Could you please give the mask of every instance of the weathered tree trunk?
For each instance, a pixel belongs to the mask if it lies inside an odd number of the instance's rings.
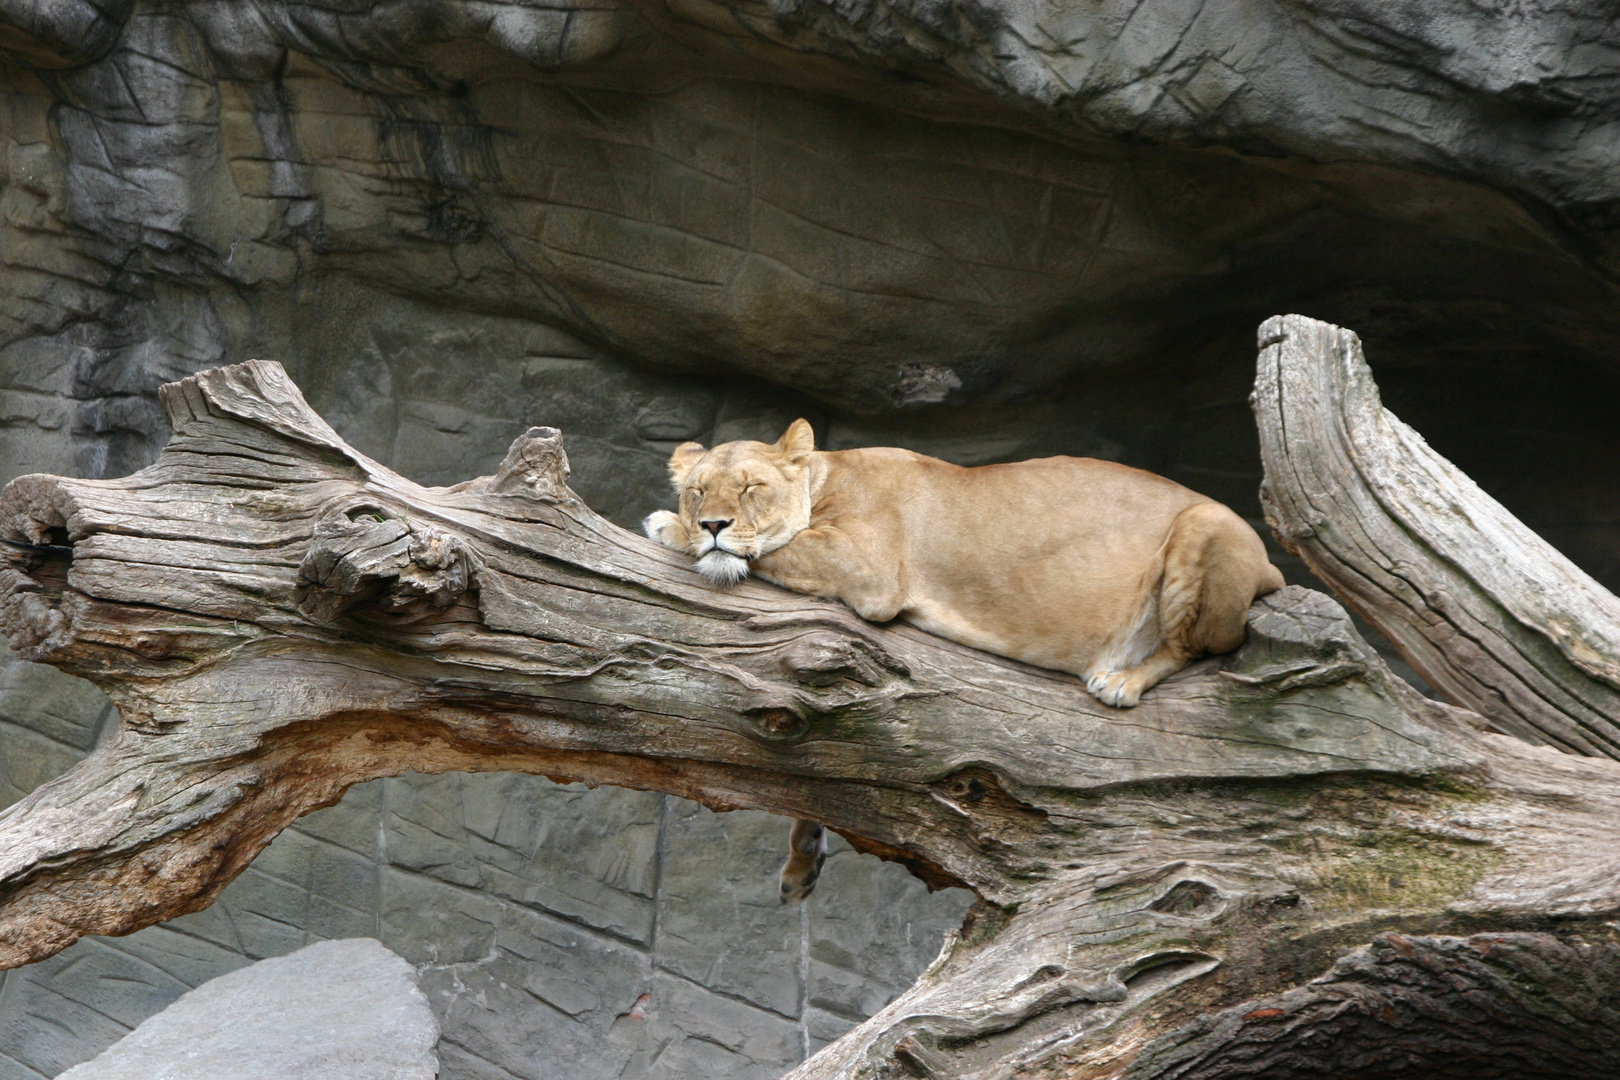
[[[1300,316],[1282,316],[1263,323],[1255,403],[1267,480],[1261,492],[1269,520],[1281,541],[1396,646],[1420,674],[1452,701],[1476,711],[1501,729],[1534,743],[1547,743],[1584,754],[1620,758],[1620,600],[1521,523],[1383,406],[1354,333]]]
[[[0,495],[0,527],[14,566],[0,573],[0,622],[22,654],[96,680],[122,710],[117,738],[0,816],[0,965],[37,961],[87,933],[124,933],[205,905],[288,823],[364,780],[400,772],[507,769],[647,789],[818,820],[934,882],[967,885],[981,897],[962,932],[908,993],[798,1069],[795,1077],[1274,1077],[1505,1076],[1613,1077],[1620,1068],[1620,768],[1483,731],[1479,716],[1426,700],[1391,676],[1329,598],[1292,587],[1255,604],[1246,645],[1168,680],[1128,713],[1098,705],[1072,678],[957,647],[906,626],[872,627],[841,607],[752,582],[725,593],[706,587],[684,560],[599,518],[569,492],[560,435],[533,428],[492,476],[441,490],[415,486],[352,450],[309,409],[278,365],[256,361],[199,375],[164,389],[175,437],[154,467],[113,482],[24,476]],[[1304,417],[1284,387],[1304,378],[1332,330],[1300,320],[1268,323],[1260,409],[1279,529],[1299,543],[1277,469],[1313,476],[1318,449],[1271,437],[1344,422],[1330,413]]]

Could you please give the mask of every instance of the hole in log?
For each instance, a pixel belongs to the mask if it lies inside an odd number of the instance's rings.
[[[972,812],[974,816],[989,816],[1023,824],[1031,824],[1045,820],[1047,813],[1043,810],[1019,800],[1006,791],[999,779],[990,769],[979,766],[973,766],[951,774],[933,785],[936,797],[965,813]]]
[[[1220,892],[1212,885],[1201,880],[1186,879],[1178,882],[1149,906],[1152,910],[1171,915],[1186,917],[1211,913],[1220,907]]]
[[[1121,980],[1129,992],[1136,993],[1158,990],[1168,984],[1180,982],[1214,969],[1219,963],[1218,958],[1202,953],[1183,951],[1169,951],[1150,955],[1137,960],[1120,973]]]
[[[781,707],[768,707],[750,711],[750,715],[759,728],[766,734],[777,737],[795,734],[806,726],[806,720],[789,709]]]
[[[383,508],[368,504],[353,507],[344,512],[350,522],[385,522],[391,519],[392,515],[388,514]]]
[[[37,588],[52,597],[58,597],[66,587],[68,573],[72,563],[72,547],[66,528],[52,527],[43,532],[43,543],[30,543],[15,541],[0,542],[0,552],[10,564],[21,570]]]

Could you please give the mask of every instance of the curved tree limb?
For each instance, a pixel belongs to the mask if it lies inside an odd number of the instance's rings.
[[[1451,701],[1480,713],[1504,732],[1584,754],[1620,757],[1620,600],[1534,533],[1384,407],[1355,333],[1304,317],[1280,315],[1263,323],[1255,403],[1267,480],[1262,495],[1268,520],[1282,542],[1398,648],[1418,672]]]
[[[902,625],[872,627],[842,607],[755,583],[716,592],[676,555],[603,521],[570,493],[560,435],[538,428],[519,439],[496,474],[449,488],[420,488],[355,452],[310,410],[277,364],[255,362],[196,375],[163,391],[175,438],[153,467],[117,481],[22,477],[0,494],[0,529],[13,565],[0,573],[0,624],[23,654],[96,680],[121,708],[120,732],[75,768],[0,815],[0,965],[44,958],[86,933],[122,933],[207,905],[283,826],[361,781],[406,770],[506,769],[676,793],[721,808],[748,806],[820,821],[936,883],[968,885],[981,898],[962,933],[909,992],[800,1068],[796,1076],[1238,1076],[1287,1061],[1335,1030],[1365,1030],[1411,1013],[1417,1040],[1452,1063],[1497,1052],[1484,1031],[1460,1037],[1465,1006],[1513,1007],[1513,965],[1540,971],[1538,1037],[1582,1076],[1609,1075],[1620,1061],[1617,992],[1566,977],[1571,949],[1592,963],[1620,963],[1610,923],[1620,909],[1620,769],[1478,732],[1470,715],[1426,700],[1391,676],[1327,597],[1292,587],[1256,603],[1242,650],[1192,666],[1125,713],[1098,704],[1070,677],[971,651]]]

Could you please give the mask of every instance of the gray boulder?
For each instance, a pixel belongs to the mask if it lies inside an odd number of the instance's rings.
[[[59,1074],[58,1080],[433,1080],[438,1074],[438,1024],[408,963],[371,938],[319,942],[286,956],[264,960],[212,980],[191,991],[96,1058]]]

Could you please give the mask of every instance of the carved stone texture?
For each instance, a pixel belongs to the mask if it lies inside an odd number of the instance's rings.
[[[715,380],[739,373],[802,392],[840,417],[993,442],[1038,425],[1072,449],[1077,426],[1150,462],[1161,423],[1090,416],[1100,389],[1140,409],[1112,371],[1159,379],[1169,394],[1215,368],[1246,382],[1246,335],[1264,313],[1312,304],[1441,373],[1475,363],[1594,376],[1618,349],[1619,171],[1603,167],[1617,138],[1616,31],[1599,0],[1487,11],[1457,0],[1406,8],[1370,0],[1227,4],[1164,0],[1149,14],[1122,2],[965,0],[945,10],[909,2],[557,0],[541,6],[425,0],[347,6],[301,0],[137,6],[122,0],[3,0],[0,4],[0,201],[0,375],[17,431],[0,435],[23,458],[80,439],[124,462],[157,428],[156,384],[258,354],[282,356],[318,401],[358,363],[436,352],[444,383],[479,377],[512,357],[608,361]],[[489,412],[450,419],[440,389],[416,384],[405,395],[426,438],[413,459],[428,468],[446,425],[489,423]],[[488,346],[490,322],[510,318],[530,335],[515,354]],[[60,371],[72,393],[66,404],[37,394]]]
[[[1261,499],[1278,538],[1397,647],[1423,677],[1455,703],[1472,709],[1515,736],[1581,753],[1620,758],[1620,600],[1524,525],[1383,406],[1355,333],[1298,315],[1269,319],[1260,329],[1261,358],[1254,400],[1267,476]]]
[[[431,490],[408,482],[348,447],[307,407],[277,364],[253,362],[188,378],[163,394],[176,434],[154,466],[120,481],[25,477],[0,494],[0,528],[15,564],[0,577],[0,623],[25,654],[97,680],[121,708],[121,729],[77,767],[0,815],[0,961],[12,966],[49,955],[84,933],[120,933],[207,904],[280,828],[361,780],[405,771],[510,769],[687,795],[715,807],[752,807],[820,821],[936,884],[965,884],[980,897],[961,932],[911,990],[805,1063],[794,1076],[1307,1076],[1320,1060],[1364,1068],[1355,1044],[1408,1015],[1405,1065],[1488,1060],[1532,1028],[1571,1077],[1612,1075],[1620,997],[1612,982],[1573,978],[1571,955],[1596,972],[1616,963],[1615,917],[1620,908],[1620,768],[1478,730],[1479,717],[1425,699],[1391,676],[1330,599],[1293,586],[1256,603],[1242,649],[1195,665],[1125,714],[1097,704],[1070,678],[957,647],[904,625],[872,627],[839,606],[749,582],[729,593],[708,589],[685,562],[552,490],[504,495],[478,483]]]

